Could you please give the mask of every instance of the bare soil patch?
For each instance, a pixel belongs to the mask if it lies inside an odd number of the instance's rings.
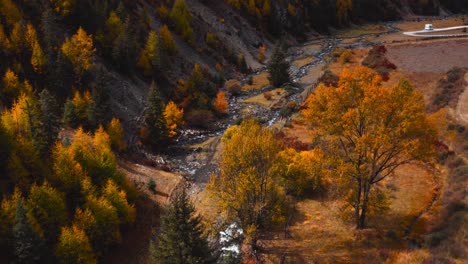
[[[148,196],[151,200],[155,201],[159,204],[166,204],[172,192],[181,181],[182,180],[182,176],[178,174],[155,169],[155,168],[125,161],[121,161],[119,165],[120,168],[124,173],[128,180],[133,183],[141,193]],[[156,192],[152,193],[147,186],[148,182],[152,179],[156,184]]]
[[[416,43],[397,45],[388,45],[386,55],[390,61],[397,65],[397,67],[406,72],[446,72],[454,67],[468,67],[468,39],[454,39],[452,40],[447,40],[431,41],[420,43]]]

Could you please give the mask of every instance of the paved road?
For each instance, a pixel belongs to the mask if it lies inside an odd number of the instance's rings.
[[[424,30],[407,32],[403,32],[404,35],[419,37],[430,37],[434,38],[453,37],[468,37],[468,33],[462,34],[426,34],[424,33],[442,32],[456,30],[467,29],[468,31],[468,26],[455,26],[457,27],[452,27],[442,28],[430,30]]]

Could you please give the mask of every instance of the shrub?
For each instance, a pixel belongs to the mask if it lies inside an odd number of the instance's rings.
[[[271,92],[264,92],[263,95],[265,99],[269,101],[270,100],[272,99],[272,95]]]
[[[340,56],[340,60],[341,64],[345,64],[350,62],[351,61],[352,53],[351,51],[347,50],[343,52]]]
[[[347,50],[346,49],[341,47],[337,47],[339,48],[334,49],[332,53],[332,56],[335,58],[339,58],[342,54],[343,53]]]
[[[226,81],[226,82],[224,86],[225,90],[231,94],[232,95],[238,95],[241,91],[241,85],[239,81],[234,79],[233,79]]]
[[[198,128],[209,128],[214,120],[214,116],[212,112],[208,110],[193,110],[187,113],[186,122],[188,126]]]
[[[428,246],[433,247],[434,247],[440,244],[440,242],[446,238],[447,237],[447,233],[443,231],[438,231],[440,232],[435,232],[426,236],[426,237],[425,241]]]
[[[156,183],[152,178],[147,182],[147,186],[148,190],[149,190],[153,193],[155,194],[156,192]]]
[[[214,34],[210,32],[207,32],[206,36],[206,40],[205,40],[207,44],[208,45],[212,47],[216,47],[217,43],[217,40]]]

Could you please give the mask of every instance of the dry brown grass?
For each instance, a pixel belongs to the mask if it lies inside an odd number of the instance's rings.
[[[259,89],[261,89],[269,85],[268,74],[269,76],[268,72],[263,72],[261,73],[253,76],[252,79],[252,84],[247,84],[242,87],[242,91],[247,92],[253,91]]]
[[[254,104],[259,105],[263,107],[269,108],[276,104],[277,103],[288,94],[286,90],[282,88],[278,88],[268,92],[269,96],[265,96],[263,93],[256,96],[251,97],[243,101],[243,103]]]
[[[307,57],[293,61],[292,64],[293,67],[300,68],[306,65],[312,63],[315,58],[311,56]]]
[[[344,38],[353,38],[369,34],[375,34],[382,33],[388,31],[388,29],[383,25],[373,24],[369,24],[371,25],[358,26],[338,32],[337,36]]]
[[[301,48],[304,52],[306,54],[310,55],[316,52],[320,51],[321,48],[321,44],[309,44],[311,45],[307,45]]]
[[[309,68],[306,75],[302,77],[298,80],[298,82],[301,86],[305,86],[309,85],[313,83],[319,78],[320,78],[323,73],[323,68],[324,64],[319,64],[317,65]]]

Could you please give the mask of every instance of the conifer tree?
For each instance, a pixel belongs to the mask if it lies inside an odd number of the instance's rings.
[[[280,44],[276,45],[276,46],[270,61],[268,65],[269,77],[270,84],[275,87],[279,87],[285,83],[290,82],[289,68],[289,64],[286,60],[286,56]]]
[[[27,264],[34,263],[38,263],[41,257],[41,253],[42,241],[38,235],[34,232],[32,227],[28,220],[27,215],[27,211],[24,207],[21,199],[18,199],[16,209],[16,223],[13,228],[14,244],[14,252],[16,263],[22,263]]]
[[[165,142],[168,138],[168,131],[165,120],[164,116],[164,112],[165,108],[163,103],[160,97],[158,89],[156,86],[155,82],[152,82],[150,89],[148,101],[148,108],[146,112],[145,117],[146,128],[148,131],[147,137],[142,139],[145,141],[152,147],[161,146],[161,143]]]
[[[38,134],[38,138],[37,147],[40,153],[45,154],[49,152],[50,148],[57,138],[60,126],[60,123],[58,113],[58,107],[57,102],[54,96],[50,94],[48,90],[44,89],[39,95],[39,119]]]
[[[195,216],[195,209],[192,203],[190,202],[185,189],[178,191],[172,201],[167,213],[162,220],[161,231],[155,259],[155,263],[185,263],[189,264],[196,263],[208,263],[212,262],[210,249],[202,228],[200,217]]]

